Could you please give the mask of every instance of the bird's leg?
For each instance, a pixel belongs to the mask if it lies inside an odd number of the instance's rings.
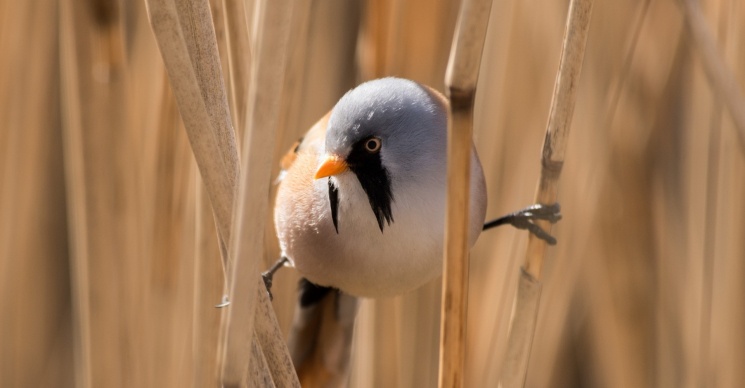
[[[550,245],[556,245],[556,239],[533,222],[536,220],[546,220],[553,224],[557,222],[561,219],[560,206],[557,202],[551,205],[535,204],[520,210],[495,219],[484,224],[483,230],[485,230],[505,224],[509,224],[519,229],[526,229],[537,237],[545,241]]]
[[[262,273],[262,277],[269,296],[270,300],[272,300],[272,296],[271,289],[274,275],[276,271],[277,271],[289,261],[288,257],[282,256],[268,270]]]

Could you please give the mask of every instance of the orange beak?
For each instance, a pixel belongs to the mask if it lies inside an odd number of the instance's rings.
[[[325,177],[336,175],[348,170],[348,166],[345,160],[335,155],[327,155],[325,159],[316,172],[314,179],[319,179]]]

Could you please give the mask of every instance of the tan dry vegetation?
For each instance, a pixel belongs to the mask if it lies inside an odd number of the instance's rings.
[[[0,345],[0,387],[161,387],[208,386],[216,381],[221,312],[213,307],[226,291],[214,217],[143,1],[0,1]],[[745,147],[731,118],[732,98],[715,91],[704,67],[707,60],[720,60],[736,79],[727,85],[741,96],[745,79],[745,6],[738,0],[702,0],[700,9],[718,50],[703,50],[686,25],[683,0],[595,1],[559,195],[564,219],[553,230],[560,244],[547,250],[542,295],[526,386],[681,387],[733,387],[745,380],[745,237]],[[363,80],[392,74],[410,78],[442,89],[459,2],[330,0],[294,3],[278,125],[274,130],[272,177],[280,155],[348,89]],[[486,171],[490,219],[531,203],[540,171],[540,155],[569,2],[499,1],[493,3],[477,92],[474,136]],[[436,386],[441,285],[435,281],[416,292],[400,297],[362,303],[353,353],[351,387]],[[484,233],[471,253],[465,386],[497,386],[506,349],[510,311],[528,234],[506,227]],[[257,52],[257,10],[252,1],[210,1],[237,147],[243,152],[249,100],[250,66]],[[281,329],[286,333],[293,313],[297,274],[285,269],[276,276],[273,303]],[[268,213],[263,267],[277,258],[276,245]]]

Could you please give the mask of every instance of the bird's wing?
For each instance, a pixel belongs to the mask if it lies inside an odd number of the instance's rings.
[[[317,153],[321,153],[324,148],[324,142],[326,129],[331,112],[329,112],[312,126],[304,136],[299,139],[293,144],[288,152],[284,155],[280,161],[280,166],[283,172],[289,170],[296,159],[299,153],[308,151]]]
[[[300,293],[288,341],[288,346],[302,387],[346,387],[348,382],[350,357],[354,323],[358,304],[358,298],[343,293],[335,289],[318,286],[303,278],[300,282]]]

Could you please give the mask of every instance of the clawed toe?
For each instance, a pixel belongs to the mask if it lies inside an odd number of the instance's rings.
[[[486,230],[501,225],[510,224],[519,229],[527,230],[539,238],[545,241],[550,245],[555,245],[558,241],[534,222],[537,220],[542,220],[547,221],[553,224],[561,220],[562,216],[560,212],[560,206],[558,202],[550,205],[535,204],[487,223],[485,224],[483,229]]]
[[[273,280],[273,276],[271,276],[272,274],[268,271],[266,271],[261,274],[269,299],[269,300],[273,300],[273,295],[271,291]]]
[[[282,256],[271,268],[261,274],[263,280],[270,300],[273,300],[273,296],[271,292],[272,285],[273,281],[273,277],[276,271],[278,270],[289,262],[289,258]]]

